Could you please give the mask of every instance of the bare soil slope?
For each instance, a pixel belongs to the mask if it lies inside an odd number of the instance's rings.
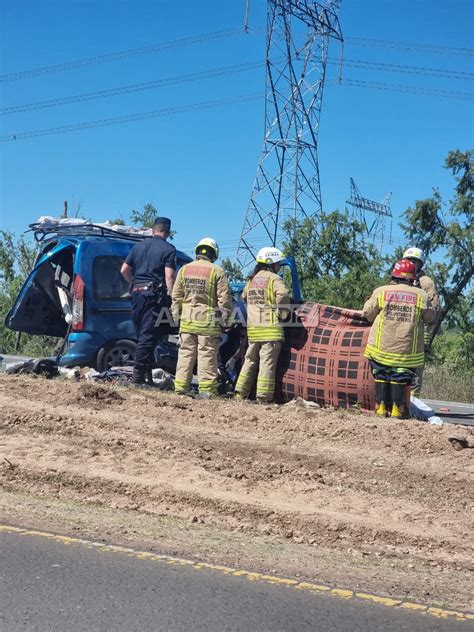
[[[472,527],[474,451],[448,441],[459,434],[474,446],[474,430],[452,426],[434,427],[415,421],[395,422],[343,411],[310,410],[296,406],[258,406],[250,403],[193,400],[158,391],[6,375],[0,377],[0,482],[5,493],[0,508],[5,517],[31,527],[35,515],[25,495],[22,502],[15,494],[28,492],[29,497],[78,503],[77,507],[98,506],[116,512],[115,524],[101,525],[110,538],[130,540],[129,512],[143,517],[143,530],[149,520],[166,516],[184,521],[183,542],[173,537],[173,550],[189,553],[189,528],[209,531],[196,553],[225,562],[238,557],[232,543],[248,540],[248,552],[239,554],[240,563],[252,564],[252,546],[259,541],[258,569],[300,574],[308,578],[357,584],[373,591],[412,596],[469,609],[469,579],[474,557]],[[99,534],[101,513],[89,512],[89,521]],[[220,549],[209,542],[210,533],[222,533]],[[141,541],[154,544],[138,527],[132,530]],[[57,528],[68,529],[66,518]]]

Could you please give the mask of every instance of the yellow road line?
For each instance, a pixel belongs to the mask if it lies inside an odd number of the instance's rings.
[[[25,536],[40,537],[67,545],[78,544],[104,552],[124,554],[137,559],[145,559],[169,565],[176,565],[187,566],[197,570],[204,569],[254,581],[296,588],[316,594],[324,593],[346,600],[363,600],[383,606],[390,607],[395,607],[414,612],[418,612],[441,619],[453,619],[459,621],[474,621],[474,614],[465,613],[458,611],[442,609],[429,606],[360,592],[356,592],[349,589],[333,587],[255,572],[233,568],[221,565],[211,564],[170,556],[137,550],[131,548],[91,541],[75,537],[65,536],[47,532],[25,529],[8,525],[0,525],[0,533],[13,533]]]

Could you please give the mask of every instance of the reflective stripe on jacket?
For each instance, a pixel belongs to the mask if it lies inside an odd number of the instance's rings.
[[[424,346],[423,335],[424,323],[431,323],[436,317],[436,311],[432,308],[427,294],[421,288],[395,283],[377,288],[366,302],[363,308],[363,314],[372,324],[364,356],[386,366],[412,368],[424,365]]]
[[[228,282],[224,272],[220,267],[203,258],[199,258],[195,261],[185,265],[179,270],[172,294],[172,313],[175,320],[180,319],[180,332],[204,335],[220,335],[222,327],[226,326],[232,310],[232,298]]]
[[[288,291],[280,276],[268,270],[261,270],[247,283],[242,295],[243,300],[247,302],[248,307],[247,314],[247,328],[248,338],[250,342],[284,341],[284,333],[280,319],[281,313],[279,307],[284,306],[289,306],[290,300]]]

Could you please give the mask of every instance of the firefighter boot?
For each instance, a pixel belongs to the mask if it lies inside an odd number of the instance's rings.
[[[133,368],[132,384],[136,386],[140,386],[146,384],[145,378],[146,374],[146,369],[145,365],[141,364],[135,364]]]
[[[387,381],[379,380],[375,380],[376,388],[376,416],[386,417],[388,413],[389,402],[390,398],[390,385]]]
[[[406,406],[406,384],[400,383],[390,382],[390,388],[392,403],[391,416],[395,418],[399,418],[406,419],[408,416]]]

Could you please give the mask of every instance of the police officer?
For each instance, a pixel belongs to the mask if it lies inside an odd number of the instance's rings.
[[[364,355],[369,360],[376,383],[376,415],[384,417],[389,414],[393,417],[405,417],[407,412],[405,408],[405,397],[406,385],[413,383],[416,369],[424,365],[424,343],[423,339],[424,323],[429,324],[436,318],[436,312],[432,307],[427,293],[421,288],[414,286],[416,279],[416,268],[413,262],[403,259],[394,264],[391,274],[393,283],[376,288],[372,295],[366,302],[363,308],[363,315],[372,325]]]
[[[175,280],[176,260],[176,248],[166,241],[170,234],[171,224],[170,218],[158,217],[153,224],[152,237],[139,242],[133,247],[122,266],[121,273],[126,280],[131,284],[130,295],[132,306],[132,318],[136,331],[138,341],[136,350],[132,382],[138,385],[148,382],[152,385],[151,371],[155,361],[154,354],[158,331],[155,324],[161,309],[170,305],[170,298]]]
[[[175,392],[185,394],[189,392],[195,364],[197,359],[198,367],[199,391],[201,396],[208,397],[218,394],[218,377],[217,356],[222,328],[228,324],[232,308],[232,298],[228,282],[223,270],[214,263],[219,255],[218,245],[213,238],[203,238],[195,248],[196,260],[182,267],[179,271],[172,295],[172,310],[175,320],[179,320],[180,344],[175,382]]]

